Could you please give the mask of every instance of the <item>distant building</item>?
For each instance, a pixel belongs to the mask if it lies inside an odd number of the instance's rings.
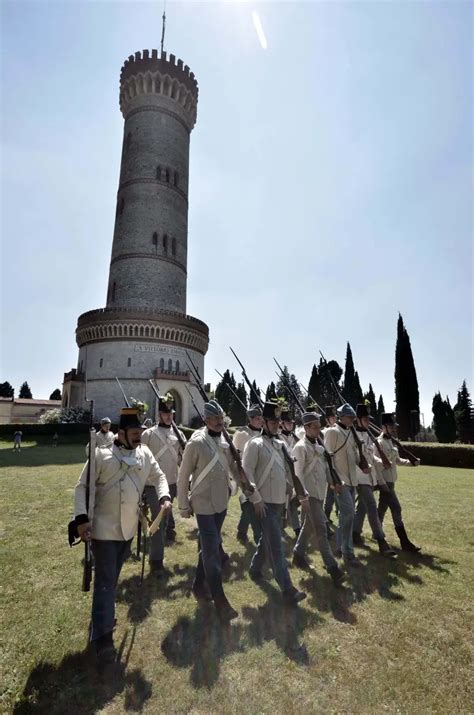
[[[0,424],[38,423],[42,414],[52,409],[61,408],[61,400],[51,400],[11,398],[0,397]]]
[[[172,392],[176,406],[176,421],[188,425],[194,414],[186,388],[191,388],[187,351],[204,379],[204,357],[208,349],[209,333],[207,324],[186,314],[188,231],[188,191],[190,135],[197,117],[198,86],[194,73],[171,53],[144,50],[129,57],[122,66],[120,82],[120,108],[124,118],[124,131],[112,250],[105,307],[86,312],[77,319],[76,340],[79,350],[77,367],[64,375],[62,407],[88,407],[85,398],[94,400],[94,412],[97,419],[105,415],[117,422],[123,399],[115,378],[119,378],[126,395],[149,404],[151,416],[156,418],[156,400],[148,381],[155,376],[161,394]],[[203,404],[195,390],[194,397],[197,404]]]

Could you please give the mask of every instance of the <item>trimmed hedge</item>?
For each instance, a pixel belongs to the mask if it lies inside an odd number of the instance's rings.
[[[58,423],[48,424],[26,423],[20,423],[16,424],[4,424],[0,425],[0,439],[13,441],[13,433],[18,430],[23,433],[23,438],[52,436],[57,432],[59,436],[70,437],[74,437],[78,435],[85,435],[87,440],[87,434],[89,430],[89,425],[80,423],[68,423],[62,424]],[[101,425],[96,425],[97,430]]]
[[[402,442],[411,452],[421,459],[421,464],[428,466],[454,467],[463,468],[474,468],[474,445],[458,444],[425,443],[417,442],[415,443]]]

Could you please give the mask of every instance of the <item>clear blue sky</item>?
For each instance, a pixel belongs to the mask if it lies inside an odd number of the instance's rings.
[[[402,313],[411,338],[426,424],[431,420],[431,399],[437,389],[454,399],[464,377],[472,390],[473,103],[473,3],[450,2],[168,3],[167,50],[186,60],[200,83],[198,122],[191,139],[188,312],[210,324],[211,344],[206,363],[206,379],[214,382],[214,369],[235,368],[227,346],[237,348],[252,374],[264,387],[273,377],[272,354],[306,383],[319,350],[343,364],[348,339],[365,390],[370,380],[388,408],[393,407],[394,351],[398,310]],[[35,397],[45,397],[62,382],[63,372],[76,365],[75,327],[78,314],[105,304],[123,126],[118,106],[119,71],[124,59],[135,51],[159,46],[162,4],[153,2],[15,2],[2,2],[2,267],[2,360],[0,380],[8,380],[17,388],[27,378]],[[261,48],[250,16],[257,9],[268,41],[268,49]]]

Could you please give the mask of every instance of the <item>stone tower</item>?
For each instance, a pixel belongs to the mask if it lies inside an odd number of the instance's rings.
[[[79,317],[76,332],[79,356],[77,369],[65,374],[63,389],[63,406],[83,406],[87,379],[87,398],[94,399],[96,418],[107,415],[115,421],[124,402],[115,379],[119,377],[127,395],[154,405],[155,401],[148,379],[155,375],[161,393],[172,391],[175,395],[178,421],[188,424],[193,415],[184,383],[189,382],[186,351],[190,353],[202,376],[209,338],[207,325],[186,314],[188,195],[190,133],[196,123],[198,88],[193,72],[172,54],[144,50],[129,57],[122,67],[120,81],[120,108],[124,118],[124,134],[106,307],[84,313]]]

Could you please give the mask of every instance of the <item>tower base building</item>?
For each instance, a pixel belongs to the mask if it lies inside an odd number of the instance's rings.
[[[76,332],[79,354],[77,367],[64,375],[62,407],[88,407],[86,400],[93,400],[96,420],[106,415],[116,422],[124,400],[116,379],[120,381],[128,398],[134,398],[150,405],[149,416],[156,419],[156,399],[148,380],[154,377],[161,395],[169,391],[175,396],[178,423],[189,424],[195,412],[185,386],[190,387],[192,381],[188,368],[187,351],[204,377],[204,357],[208,349],[209,333],[207,324],[186,314],[189,148],[190,134],[196,121],[198,89],[194,74],[173,55],[145,50],[129,57],[122,67],[120,85],[120,107],[125,120],[121,165],[106,307],[86,312],[79,317]],[[202,404],[198,394],[194,391],[195,404]]]

